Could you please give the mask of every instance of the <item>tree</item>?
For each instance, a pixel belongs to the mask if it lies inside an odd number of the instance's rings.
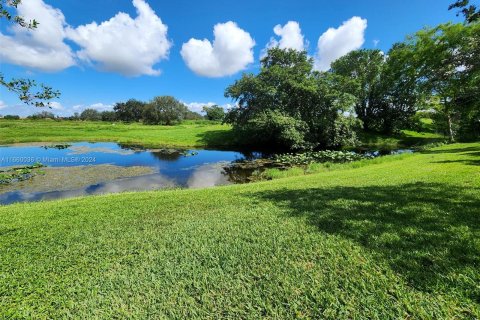
[[[233,124],[234,129],[245,134],[249,129],[254,130],[252,124],[258,124],[265,123],[265,128],[272,128],[271,132],[264,132],[265,137],[270,137],[271,141],[264,142],[274,146],[283,145],[288,141],[292,143],[284,149],[307,149],[323,147],[335,147],[334,127],[336,120],[340,118],[345,111],[350,111],[353,104],[352,96],[341,91],[339,83],[341,79],[337,76],[329,73],[320,73],[313,70],[313,60],[307,56],[307,52],[301,52],[290,49],[286,50],[275,48],[271,48],[261,62],[261,69],[259,75],[245,74],[225,91],[225,96],[236,101],[236,106],[229,111],[225,118],[225,122]],[[283,134],[291,134],[290,138],[283,137],[279,140],[279,135],[273,133],[278,131],[281,127]],[[266,121],[268,116],[276,117],[270,121]],[[249,139],[250,143],[254,143],[253,139]]]
[[[409,118],[414,115],[416,108],[415,80],[410,71],[410,62],[402,52],[400,46],[394,46],[387,56],[379,50],[357,50],[351,52],[332,63],[331,72],[344,77],[343,84],[343,90],[355,96],[355,113],[362,122],[365,130],[382,132],[388,134],[396,130],[404,128],[407,124]]]
[[[206,118],[209,120],[216,121],[223,121],[225,117],[225,112],[223,108],[217,105],[213,105],[211,106],[204,106],[202,109],[202,111],[206,114]]]
[[[201,120],[205,118],[200,114],[196,112],[189,110],[187,110],[184,117],[185,120]]]
[[[41,111],[43,112],[36,113],[27,117],[29,119],[37,120],[42,119],[55,119],[55,115],[51,112],[45,111]]]
[[[465,18],[466,23],[472,23],[478,21],[480,21],[480,9],[476,5],[470,4],[470,0],[457,0],[457,1],[449,6],[449,10],[456,9],[460,9],[460,10],[457,14],[457,16],[461,14],[463,14]]]
[[[80,119],[86,121],[98,121],[102,120],[102,118],[101,113],[94,109],[85,109],[80,115]]]
[[[28,105],[32,105],[36,107],[43,107],[47,106],[50,107],[50,100],[60,97],[60,92],[51,88],[43,84],[38,85],[35,80],[27,79],[13,79],[7,80],[4,75],[0,72],[0,84],[10,91],[15,93],[21,101]],[[21,4],[21,0],[0,0],[0,19],[5,18],[6,20],[25,28],[30,29],[35,29],[40,24],[35,20],[27,21],[22,17],[12,12],[14,10]]]
[[[116,115],[117,114],[113,111],[104,111],[100,113],[101,119],[103,121],[109,122],[113,122],[117,120]]]
[[[135,99],[131,99],[124,103],[122,102],[115,104],[114,109],[117,119],[121,121],[128,122],[137,122],[142,119],[142,115],[144,111],[146,103]]]
[[[478,94],[480,90],[480,62],[478,58],[480,54],[480,23],[466,25],[458,24],[443,24],[434,28],[422,30],[409,39],[405,45],[411,52],[412,60],[416,64],[418,85],[420,89],[427,98],[427,107],[433,107],[438,114],[437,118],[442,117],[445,121],[436,121],[446,123],[446,131],[450,140],[454,140],[461,131],[465,134],[471,134],[480,118]]]
[[[369,130],[377,129],[381,126],[379,117],[382,110],[382,106],[380,102],[383,93],[381,91],[382,72],[385,67],[385,55],[379,50],[357,50],[351,52],[344,56],[333,62],[331,68],[332,73],[345,77],[352,80],[344,87],[345,91],[356,97],[355,109],[356,115],[363,121],[364,129]]]
[[[171,96],[160,96],[155,98],[145,106],[143,114],[143,119],[144,123],[149,124],[158,124],[171,125],[182,121],[189,109],[182,103],[177,100]]]

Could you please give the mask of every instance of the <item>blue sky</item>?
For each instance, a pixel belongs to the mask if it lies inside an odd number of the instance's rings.
[[[434,26],[442,22],[462,20],[446,9],[453,0],[412,0],[396,1],[374,0],[339,0],[279,1],[261,0],[228,1],[212,0],[208,1],[112,0],[23,0],[22,14],[31,15],[40,22],[37,36],[13,29],[5,23],[1,26],[0,51],[1,71],[7,77],[29,77],[60,90],[62,94],[53,112],[64,116],[91,106],[100,110],[109,109],[114,103],[132,98],[148,100],[157,95],[172,95],[196,109],[202,104],[210,102],[225,105],[232,102],[223,96],[225,88],[241,76],[242,72],[257,72],[262,51],[268,45],[306,48],[312,57],[316,57],[318,68],[325,68],[331,58],[357,48],[378,48],[386,52],[395,43],[425,26]],[[0,92],[0,114],[29,114],[39,110],[20,104],[16,97],[2,88]],[[213,45],[215,24],[217,44]],[[318,43],[323,34],[322,48]]]

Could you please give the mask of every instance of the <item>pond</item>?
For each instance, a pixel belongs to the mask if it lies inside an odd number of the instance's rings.
[[[185,188],[202,188],[230,184],[239,179],[226,172],[223,168],[234,161],[257,158],[262,155],[257,153],[248,154],[232,151],[206,150],[146,149],[126,147],[113,143],[97,143],[81,142],[64,145],[26,145],[0,146],[0,171],[42,163],[44,168],[35,169],[34,174],[24,181],[16,181],[6,184],[0,184],[0,204],[8,204],[16,202],[36,201],[90,195],[128,191],[141,191],[180,187]]]

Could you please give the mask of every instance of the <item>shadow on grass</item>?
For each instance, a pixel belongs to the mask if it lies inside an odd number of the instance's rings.
[[[197,134],[196,138],[197,137],[201,143],[208,147],[214,148],[215,147],[234,147],[235,143],[234,134],[232,130],[214,130],[212,131],[208,131],[203,133]]]
[[[414,183],[394,186],[385,186],[317,188],[302,190],[280,190],[255,194],[259,199],[271,201],[287,210],[289,215],[305,218],[320,231],[352,240],[371,251],[389,263],[393,270],[404,277],[411,286],[426,292],[440,290],[446,293],[454,291],[480,304],[480,288],[477,284],[480,279],[478,269],[480,265],[480,249],[478,239],[480,235],[480,196],[473,196],[471,190],[438,183]],[[476,189],[473,194],[480,195],[480,189]],[[458,281],[463,278],[471,280]]]

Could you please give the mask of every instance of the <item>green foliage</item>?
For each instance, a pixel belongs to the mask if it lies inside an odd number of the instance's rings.
[[[310,145],[305,139],[306,135],[308,131],[308,127],[306,123],[300,120],[287,116],[276,110],[268,110],[249,120],[242,126],[238,126],[234,129],[237,140],[240,144],[263,149],[278,150],[294,150],[309,149]]]
[[[206,114],[206,118],[209,120],[216,121],[223,121],[225,117],[225,112],[223,108],[217,105],[212,105],[214,106],[204,106],[202,109],[202,111]]]
[[[172,125],[180,122],[184,119],[188,109],[184,104],[180,102],[172,96],[160,96],[154,98],[151,102],[146,105],[143,112],[143,122],[146,124],[151,124],[156,125],[160,124],[167,125]]]
[[[8,90],[13,92],[17,94],[19,99],[23,102],[28,105],[32,105],[36,107],[50,107],[50,100],[60,97],[60,92],[42,84],[38,85],[35,80],[27,79],[16,79],[6,80],[1,72],[0,74],[0,85],[4,86]],[[36,92],[31,91],[35,88],[40,86],[40,90]]]
[[[86,121],[98,121],[102,120],[102,114],[98,111],[94,109],[85,109],[85,110],[81,112],[80,117],[81,120]]]
[[[2,72],[0,74],[0,85],[5,87],[6,89],[15,93],[21,101],[28,105],[32,105],[36,107],[50,107],[50,100],[60,97],[60,92],[50,87],[43,84],[37,85],[36,80],[26,79],[14,79],[6,80]],[[14,14],[12,10],[16,9],[21,2],[21,0],[0,0],[0,23],[4,17],[8,21],[13,21],[13,23],[28,29],[34,29],[38,26],[38,22],[35,20],[25,21],[24,17]],[[35,92],[35,88],[40,88]]]
[[[324,151],[318,151],[302,153],[292,154],[294,153],[287,154],[275,155],[273,159],[276,163],[288,165],[307,165],[313,163],[322,163],[326,162],[335,163],[343,163],[361,160],[366,159],[371,159],[374,157],[370,155],[365,155],[353,152],[347,151],[334,151],[326,150]]]
[[[114,110],[115,111],[117,120],[128,122],[137,122],[141,120],[146,104],[140,100],[131,99],[126,102],[115,103]]]
[[[17,15],[11,11],[16,8],[20,5],[22,0],[0,0],[0,19],[4,18],[9,21],[12,21],[22,27],[29,29],[33,29],[37,27],[39,23],[35,20],[25,21],[24,17]]]
[[[470,4],[470,0],[458,0],[449,6],[449,10],[456,9],[460,9],[460,10],[457,14],[457,16],[461,14],[463,14],[467,23],[473,23],[477,21],[480,21],[480,7],[477,8],[477,6],[472,4]]]
[[[100,113],[101,119],[103,121],[112,122],[117,121],[117,113],[114,111],[104,111]]]
[[[185,120],[202,120],[205,118],[202,115],[196,112],[190,110],[186,110],[184,117]]]
[[[3,119],[8,120],[19,120],[20,118],[20,116],[16,115],[7,115],[3,116]]]
[[[402,47],[397,45],[386,55],[378,50],[357,50],[351,52],[332,63],[331,72],[345,78],[343,82],[343,90],[355,96],[355,112],[359,119],[362,120],[364,129],[368,131],[375,131],[390,134],[395,131],[403,128],[408,124],[408,120],[415,112],[416,106],[415,79],[409,69],[409,57],[403,54]]]
[[[478,137],[478,111],[480,107],[478,96],[480,89],[480,37],[480,24],[476,23],[468,25],[454,24],[443,24],[434,28],[422,30],[409,39],[406,44],[416,66],[418,86],[427,98],[426,103],[426,108],[431,108],[437,113],[434,117],[438,126],[443,126],[443,131],[447,132],[451,140],[469,135]]]
[[[34,114],[27,117],[27,119],[37,120],[46,119],[55,119],[55,115],[51,112],[46,111],[42,111]]]
[[[42,164],[37,162],[32,165],[28,166],[21,167],[9,168],[5,170],[0,170],[0,185],[4,185],[9,184],[16,182],[23,181],[33,178],[36,174],[43,174],[39,169],[45,166]]]
[[[311,148],[328,147],[337,141],[343,140],[332,138],[336,121],[344,111],[350,111],[353,99],[351,95],[341,91],[339,83],[340,78],[328,73],[321,73],[313,71],[313,60],[307,56],[307,52],[299,52],[291,49],[287,50],[272,48],[262,60],[261,72],[257,75],[247,74],[226,89],[225,95],[236,101],[237,105],[229,111],[225,118],[225,122],[232,124],[236,130],[254,129],[250,127],[254,122],[263,123],[267,114],[276,114],[276,125],[267,126],[278,130],[289,117],[286,126],[291,129],[279,130],[292,135],[288,137],[283,135],[277,142],[277,137],[270,132],[264,134],[272,139],[268,144],[275,146],[283,146],[287,148]]]

